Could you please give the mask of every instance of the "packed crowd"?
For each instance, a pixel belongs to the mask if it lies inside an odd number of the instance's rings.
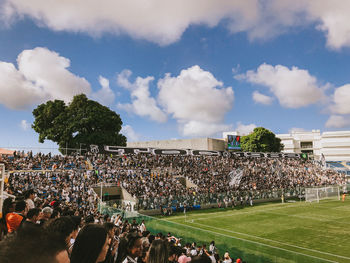
[[[74,156],[53,156],[49,155],[16,153],[15,156],[2,159],[10,175],[5,186],[5,191],[17,197],[15,202],[12,198],[5,199],[1,221],[1,236],[4,240],[0,244],[0,262],[181,262],[234,262],[226,251],[221,259],[213,242],[207,249],[206,243],[199,246],[195,244],[181,244],[182,240],[172,236],[159,233],[155,236],[147,230],[144,223],[131,223],[119,216],[115,219],[101,213],[97,210],[98,197],[91,187],[100,182],[112,183],[122,186],[134,197],[138,199],[137,209],[155,209],[167,207],[177,207],[189,208],[201,204],[214,203],[218,205],[252,204],[253,200],[257,198],[272,197],[276,190],[295,191],[303,187],[329,185],[341,185],[345,183],[345,176],[330,169],[325,169],[309,161],[298,159],[279,159],[236,157],[148,155],[143,154],[119,156],[115,157],[104,155]],[[185,178],[191,183],[191,187],[186,187],[181,179]]]
[[[144,221],[140,222],[124,220],[120,215],[114,217],[89,215],[85,217],[77,210],[58,202],[49,205],[44,202],[34,203],[35,194],[33,190],[24,191],[24,196],[18,196],[15,201],[10,197],[5,199],[2,212],[3,216],[0,221],[1,232],[0,251],[0,263],[20,262],[27,263],[69,263],[94,263],[98,262],[115,263],[139,262],[156,263],[165,263],[172,262],[176,263],[197,262],[211,263],[220,262],[229,263],[243,261],[239,258],[233,259],[226,251],[221,258],[213,240],[207,248],[207,244],[198,245],[194,243],[181,244],[182,240],[169,234],[165,235],[161,233],[154,234],[148,231]]]
[[[326,169],[309,161],[291,158],[262,158],[203,156],[148,155],[144,154],[118,156],[114,157],[105,155],[92,155],[88,157],[78,156],[55,156],[38,154],[34,156],[20,154],[6,160],[7,169],[12,171],[6,191],[15,195],[26,189],[35,188],[39,198],[51,202],[56,200],[70,203],[74,209],[79,209],[87,216],[96,206],[96,195],[90,186],[103,182],[118,184],[124,187],[138,202],[134,209],[158,209],[164,207],[193,207],[205,204],[233,204],[245,200],[276,197],[276,192],[282,190],[293,195],[300,194],[300,189],[306,187],[330,185],[341,185],[345,183],[345,176],[331,169]],[[39,167],[52,168],[47,171],[38,170],[25,171],[34,166]],[[192,187],[188,187],[178,178],[185,178],[191,183]],[[241,171],[239,175],[234,171]]]

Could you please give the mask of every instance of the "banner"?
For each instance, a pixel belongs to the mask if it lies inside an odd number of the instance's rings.
[[[268,158],[300,158],[300,154],[294,153],[271,153],[249,152],[240,152],[218,151],[204,150],[182,149],[172,149],[150,148],[138,148],[115,146],[108,146],[94,145],[90,145],[90,153],[97,154],[112,154],[117,155],[138,154],[140,153],[158,155],[173,155],[196,156],[222,156],[227,158],[234,157],[244,157],[259,158],[263,157]]]

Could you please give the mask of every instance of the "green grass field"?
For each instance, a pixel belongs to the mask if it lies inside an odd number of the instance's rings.
[[[237,256],[250,263],[255,262],[350,262],[350,199],[343,202],[336,200],[326,200],[319,203],[296,202],[292,203],[267,203],[251,207],[237,208],[217,209],[189,212],[185,217],[183,213],[174,216],[161,218],[147,218],[146,226],[152,231],[170,232],[175,235],[182,238],[183,242],[196,241],[198,245],[205,244],[209,245],[210,240],[215,240],[221,256],[227,250],[236,260]]]

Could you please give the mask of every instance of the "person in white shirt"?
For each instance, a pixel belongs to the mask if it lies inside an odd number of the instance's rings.
[[[232,259],[230,257],[228,252],[227,251],[224,255],[224,258],[223,263],[232,263]]]
[[[35,208],[34,200],[35,196],[34,190],[32,189],[30,189],[25,192],[25,194],[26,202],[28,210],[31,209]]]

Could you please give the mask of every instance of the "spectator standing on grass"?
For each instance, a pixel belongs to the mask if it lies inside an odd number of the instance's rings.
[[[217,251],[215,244],[215,241],[211,241],[210,245],[209,246],[209,251],[211,251],[214,255]]]
[[[182,252],[179,258],[178,257],[178,262],[181,263],[186,263],[191,261],[191,257],[188,257],[186,251],[186,250],[184,247],[181,252]]]
[[[232,263],[232,259],[231,259],[229,254],[227,251],[224,255],[223,263]]]

